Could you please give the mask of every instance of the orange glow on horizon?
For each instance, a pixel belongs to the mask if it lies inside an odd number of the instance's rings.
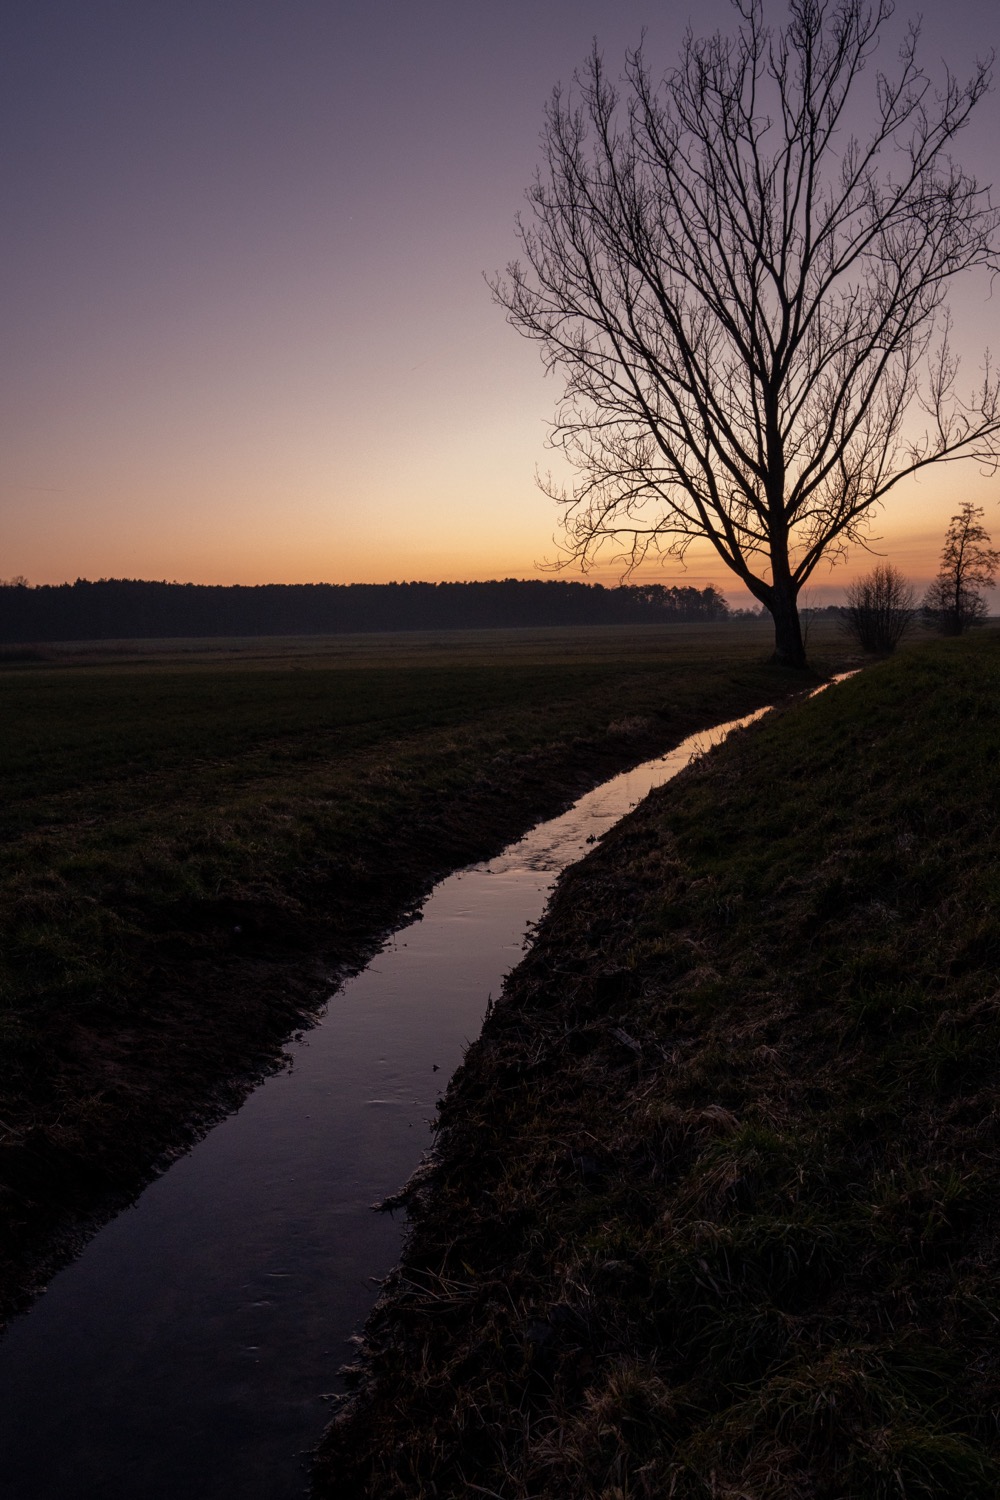
[[[559,518],[551,502],[530,485],[512,504],[487,483],[476,503],[462,484],[439,484],[431,495],[425,487],[406,504],[368,492],[363,503],[334,514],[321,495],[287,509],[262,497],[239,506],[227,495],[221,502],[172,506],[155,494],[141,508],[104,500],[100,525],[91,506],[79,509],[43,491],[8,530],[6,576],[21,572],[33,583],[63,583],[77,578],[128,577],[208,584],[447,582],[505,578],[580,578],[614,587],[622,571],[607,557],[584,573],[578,565],[552,568],[559,551],[553,534]],[[802,593],[803,604],[839,603],[846,585],[884,557],[895,564],[921,592],[936,572],[947,522],[966,498],[984,507],[986,527],[1000,540],[997,482],[969,467],[954,466],[905,484],[872,519],[870,550],[855,546],[847,559],[821,563]],[[706,542],[696,542],[683,565],[672,559],[650,560],[633,574],[634,581],[717,588],[736,606],[752,602],[738,579],[728,572]],[[48,512],[48,525],[38,525],[38,512]]]
[[[485,6],[389,7],[307,4],[290,7],[99,7],[82,21],[73,6],[21,6],[7,37],[5,191],[4,361],[0,362],[0,576],[24,575],[35,585],[109,576],[229,584],[563,577],[618,583],[614,563],[551,573],[538,564],[557,555],[558,513],[533,480],[562,461],[544,443],[561,384],[545,376],[538,349],[507,327],[482,280],[518,252],[513,222],[538,163],[543,103],[589,52],[595,32],[614,71],[646,27],[650,58],[668,68],[681,45],[688,11],[631,1],[515,5],[507,27]],[[898,488],[875,520],[873,546],[921,587],[934,575],[947,523],[966,497],[986,510],[985,524],[1000,546],[1000,489],[972,466],[953,465]],[[922,57],[937,80],[942,56],[958,74],[1000,37],[997,8],[986,0],[960,0],[925,17]],[[950,298],[963,380],[974,386],[998,315],[988,278],[971,276]],[[638,579],[717,588],[738,606],[749,596],[705,545],[686,561],[645,564]],[[960,142],[959,161],[986,183],[994,173],[1000,98],[987,94]],[[832,602],[877,559],[858,547],[845,562],[816,570],[802,601]],[[700,32],[735,26],[730,0],[702,0],[693,22]],[[907,18],[899,12],[884,36],[888,67]]]

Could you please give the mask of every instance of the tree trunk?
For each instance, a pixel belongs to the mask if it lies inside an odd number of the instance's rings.
[[[772,586],[767,604],[774,620],[775,632],[775,649],[771,660],[776,664],[799,669],[806,669],[807,663],[797,606],[797,595],[789,580],[783,580],[780,584],[776,581]]]

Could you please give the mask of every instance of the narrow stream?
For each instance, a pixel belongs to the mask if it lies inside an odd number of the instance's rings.
[[[328,1399],[383,1277],[398,1258],[404,1217],[372,1213],[369,1206],[404,1183],[428,1145],[436,1101],[479,1028],[488,999],[520,957],[527,926],[539,919],[556,876],[649,791],[761,711],[687,739],[670,754],[613,778],[491,860],[456,873],[435,887],[418,921],[397,933],[369,966],[332,997],[320,1023],[290,1045],[291,1066],[272,1077],[97,1236],[0,1343],[0,1398],[5,1432],[0,1447],[0,1496],[13,1500],[295,1500],[307,1490],[306,1458],[331,1414]]]

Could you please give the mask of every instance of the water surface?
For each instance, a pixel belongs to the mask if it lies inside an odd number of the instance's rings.
[[[290,1067],[269,1079],[92,1241],[0,1343],[0,1392],[5,1434],[0,1450],[0,1493],[8,1500],[296,1500],[306,1489],[305,1455],[317,1442],[330,1415],[328,1397],[383,1277],[399,1257],[403,1217],[371,1213],[370,1204],[403,1184],[429,1144],[434,1106],[510,968],[519,960],[528,926],[539,919],[556,876],[649,791],[755,714],[692,737],[672,752],[598,786],[562,816],[540,825],[493,860],[456,873],[434,888],[420,919],[396,934],[370,965],[333,996],[319,1024],[290,1045]]]

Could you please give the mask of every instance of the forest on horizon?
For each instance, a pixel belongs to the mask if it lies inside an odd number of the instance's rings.
[[[613,624],[662,624],[725,619],[731,612],[723,595],[711,585],[702,589],[654,584],[607,586],[576,581],[507,579],[481,582],[447,583],[209,585],[124,579],[77,580],[71,584],[30,586],[25,580],[0,581],[0,642],[15,643],[69,640],[321,634],[391,631]]]

